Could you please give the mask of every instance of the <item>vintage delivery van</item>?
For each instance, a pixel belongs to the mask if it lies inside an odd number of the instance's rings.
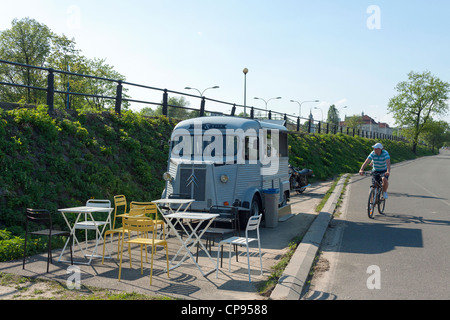
[[[163,194],[163,198],[182,195],[195,200],[189,208],[194,211],[209,211],[211,206],[234,206],[248,215],[252,215],[260,213],[264,216],[265,202],[265,189],[275,189],[279,191],[279,206],[285,205],[289,198],[288,147],[288,132],[286,128],[280,121],[262,120],[224,116],[196,118],[182,121],[174,128],[171,137],[167,172],[163,175],[166,182]]]

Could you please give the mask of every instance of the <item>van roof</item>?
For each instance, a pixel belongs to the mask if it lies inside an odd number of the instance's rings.
[[[261,120],[237,117],[229,116],[208,116],[206,117],[201,117],[184,120],[180,122],[175,126],[174,130],[183,128],[184,129],[193,129],[195,125],[202,125],[202,128],[206,130],[211,128],[220,129],[240,129],[245,130],[253,128],[254,129],[266,128],[269,129],[276,129],[280,131],[287,131],[287,128],[281,124],[285,121],[265,120]]]

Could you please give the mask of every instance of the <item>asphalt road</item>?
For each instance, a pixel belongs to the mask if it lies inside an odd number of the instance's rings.
[[[353,176],[349,184],[340,217],[333,220],[322,243],[322,255],[310,290],[303,299],[335,299],[339,300],[376,299],[450,299],[450,151],[443,151],[440,155],[422,158],[397,164],[392,167],[390,180],[389,197],[386,204],[385,215],[376,214],[373,220],[368,218],[366,210],[370,177]]]

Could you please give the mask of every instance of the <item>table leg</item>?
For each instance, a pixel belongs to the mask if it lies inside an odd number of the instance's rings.
[[[179,239],[182,245],[175,255],[172,259],[169,265],[169,270],[171,270],[181,265],[181,264],[186,258],[188,254],[203,276],[205,276],[215,271],[217,269],[215,268],[212,270],[205,274],[201,268],[196,261],[190,249],[195,247],[199,241],[201,246],[206,253],[208,257],[212,262],[215,265],[212,259],[207,250],[201,242],[201,237],[203,234],[213,221],[215,219],[210,219],[204,228],[201,234],[197,236],[197,231],[204,221],[202,221],[197,225],[195,229],[191,227],[193,226],[188,221],[188,225],[191,230],[190,234],[182,224],[182,228],[188,237],[184,242],[176,230],[175,230],[177,238]],[[170,267],[174,262],[180,252],[183,248],[187,251],[179,262],[175,266]],[[188,242],[193,239],[193,243]],[[173,226],[171,222],[169,223]],[[192,238],[195,237],[196,239]]]

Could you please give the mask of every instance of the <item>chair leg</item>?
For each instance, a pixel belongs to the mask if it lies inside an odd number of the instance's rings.
[[[104,264],[104,260],[105,248],[106,243],[104,242],[106,242],[107,232],[105,232],[104,237],[103,247],[102,258],[102,265]],[[112,244],[112,240],[113,234],[111,234],[111,242]]]
[[[27,240],[28,236],[27,238],[27,233],[25,236],[24,246],[23,261],[23,270],[25,267],[26,251]]]
[[[71,240],[70,238],[69,243],[70,251],[71,261],[71,265],[73,265],[73,252]]]
[[[143,244],[140,244],[140,253],[141,269],[141,276],[143,273],[143,248],[144,248]]]
[[[122,239],[120,253],[120,257],[119,268],[118,281],[120,281],[121,275],[122,260],[123,256],[123,241]],[[124,237],[123,233],[122,236]]]
[[[229,247],[229,273],[231,270],[231,248],[232,244],[230,242]]]
[[[168,250],[168,246],[166,243],[165,248],[166,252],[166,256],[167,272],[168,278],[170,278],[169,271],[169,263]]]
[[[260,263],[261,275],[263,275],[262,264],[261,249],[260,245],[259,247],[259,251]]]
[[[219,257],[221,251],[223,255],[223,247],[222,243],[219,242],[218,246],[217,255],[216,272],[216,279],[218,278],[219,262]],[[222,261],[221,262],[222,264]]]
[[[249,282],[251,282],[250,267],[250,263],[249,252],[249,248],[247,243],[247,256],[248,268]]]
[[[51,259],[51,237],[49,236],[48,246],[47,261],[47,274],[49,271],[49,266]]]

